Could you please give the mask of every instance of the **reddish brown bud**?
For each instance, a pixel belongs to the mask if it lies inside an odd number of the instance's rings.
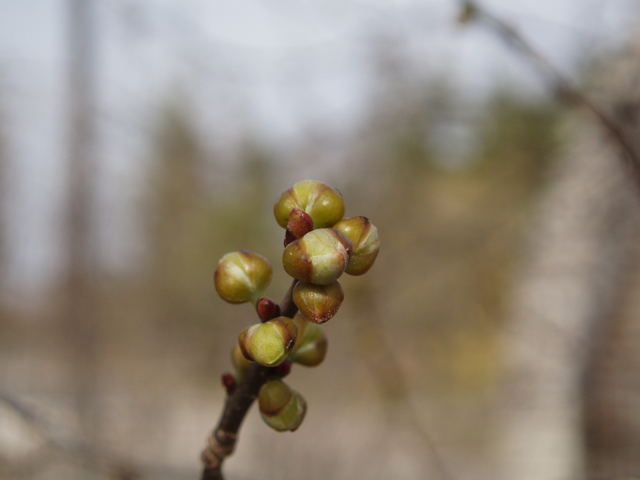
[[[274,373],[281,378],[283,378],[287,376],[290,372],[292,367],[292,363],[288,360],[284,360],[281,364],[274,368]]]
[[[222,384],[225,388],[228,395],[232,395],[237,388],[237,384],[235,379],[233,375],[229,372],[224,372],[221,376],[221,380]]]
[[[297,237],[296,237],[287,229],[285,233],[284,247],[285,246],[286,247],[294,241],[297,240]]]
[[[265,321],[270,320],[273,318],[280,316],[280,309],[279,305],[269,298],[263,297],[258,301],[257,306],[257,312],[261,319]]]
[[[309,214],[302,210],[297,208],[295,208],[290,212],[287,228],[296,238],[301,238],[306,234],[314,229],[314,225],[313,220]]]

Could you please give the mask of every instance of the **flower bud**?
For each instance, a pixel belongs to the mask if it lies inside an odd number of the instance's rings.
[[[302,238],[293,242],[285,248],[283,255],[283,267],[290,276],[298,280],[319,285],[326,285],[331,283],[341,276],[348,264],[351,252],[351,241],[342,231],[326,228],[310,231]]]
[[[295,316],[294,321],[298,327],[298,336],[294,345],[288,358],[293,362],[309,367],[313,367],[321,364],[326,355],[328,344],[327,338],[322,327],[310,321],[302,315],[299,314]]]
[[[235,376],[238,383],[242,381],[246,372],[246,371],[251,363],[243,354],[239,344],[236,344],[231,353],[231,360],[235,370]]]
[[[295,431],[301,424],[306,413],[306,402],[300,394],[292,390],[280,379],[274,379],[266,382],[261,388],[258,397],[259,408],[262,417],[266,424],[275,430],[280,432],[289,431]]]
[[[297,326],[292,320],[286,317],[278,317],[263,323],[254,325],[244,330],[239,337],[239,345],[244,356],[248,359],[256,362],[264,366],[271,367],[276,366],[283,362],[294,345],[297,335]]]
[[[314,228],[323,228],[330,227],[343,217],[345,209],[343,198],[340,192],[319,181],[310,180],[306,180],[297,183],[291,188],[281,195],[274,208],[274,212],[277,222],[281,227],[286,228],[289,221],[290,212],[294,209],[300,209],[309,214],[313,220]]]
[[[263,257],[253,252],[243,250],[226,254],[219,262],[214,275],[214,284],[217,292],[222,299],[230,303],[238,304],[250,302],[255,304],[271,281],[272,269],[268,261]]]
[[[361,275],[367,272],[371,267],[375,261],[378,254],[380,245],[377,228],[365,217],[360,216],[341,220],[333,227],[336,229],[345,233],[352,242],[353,247],[350,260],[345,272],[351,275]]]
[[[324,323],[330,319],[336,314],[344,299],[344,293],[339,283],[335,281],[327,285],[317,285],[305,282],[298,282],[294,288],[292,297],[301,314],[313,322],[319,324]]]

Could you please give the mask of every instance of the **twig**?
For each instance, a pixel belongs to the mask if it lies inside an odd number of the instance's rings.
[[[625,160],[633,175],[636,186],[640,189],[640,154],[624,131],[622,125],[610,116],[598,105],[585,94],[570,80],[563,75],[514,28],[506,22],[472,0],[463,0],[460,20],[465,23],[474,20],[484,23],[509,45],[531,60],[543,72],[554,79],[557,89],[566,95],[573,101],[585,107],[593,113],[602,125],[612,136],[621,149]]]
[[[226,403],[218,424],[209,437],[207,446],[202,453],[201,458],[204,465],[201,480],[224,480],[221,468],[224,459],[232,454],[236,444],[240,427],[249,409],[258,395],[260,389],[270,375],[272,368],[262,366],[253,362],[248,368],[243,379],[239,384],[235,392],[227,398]],[[298,282],[294,280],[283,301],[280,305],[281,315],[293,318],[298,310],[292,299],[293,286]]]

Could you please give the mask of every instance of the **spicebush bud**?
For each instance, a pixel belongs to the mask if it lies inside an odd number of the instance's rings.
[[[269,298],[263,297],[258,300],[256,307],[258,314],[262,320],[269,320],[278,316],[280,316],[280,309],[279,305]]]
[[[288,275],[298,280],[319,285],[326,285],[332,283],[341,276],[349,262],[352,245],[351,241],[342,231],[327,228],[310,231],[302,238],[293,242],[285,248],[283,255],[283,266]]]
[[[292,367],[292,362],[287,359],[287,360],[284,361],[279,365],[273,369],[275,375],[279,376],[281,378],[288,376],[291,371]]]
[[[231,352],[231,360],[234,367],[236,380],[238,383],[242,381],[246,372],[246,371],[251,363],[243,354],[239,344],[236,344]]]
[[[296,239],[303,236],[314,229],[314,225],[313,220],[309,214],[298,208],[294,208],[290,213],[287,225],[287,231],[291,233]]]
[[[278,317],[263,323],[254,325],[244,330],[239,336],[239,346],[245,358],[256,362],[264,366],[271,367],[276,366],[283,362],[294,345],[297,335],[297,326],[292,320],[286,317]]]
[[[262,386],[258,395],[258,402],[261,415],[266,424],[275,430],[280,432],[289,431],[295,431],[301,424],[306,413],[306,402],[298,392],[291,390],[282,380],[276,379],[268,381]]]
[[[298,337],[288,357],[290,361],[309,367],[313,367],[322,363],[327,353],[328,343],[324,330],[318,325],[310,321],[301,314],[296,314],[294,321],[298,327]]]
[[[367,272],[371,268],[375,261],[379,251],[380,242],[377,228],[365,217],[360,216],[341,220],[333,228],[343,232],[352,242],[352,251],[350,260],[345,272],[351,275],[361,275]]]
[[[313,322],[319,324],[325,323],[335,315],[340,307],[344,299],[344,293],[339,283],[335,281],[327,285],[317,285],[305,282],[298,282],[294,288],[292,297],[301,314]]]
[[[321,228],[330,227],[343,217],[345,209],[343,198],[340,192],[321,182],[312,180],[305,180],[297,183],[291,188],[281,195],[274,208],[274,215],[280,227],[287,228],[290,214],[293,209],[300,209],[309,214],[313,220],[314,228]]]
[[[228,396],[232,395],[236,391],[237,387],[237,383],[235,377],[229,372],[224,372],[221,376],[221,380],[222,384],[225,388]]]
[[[250,302],[255,304],[271,281],[272,269],[268,261],[263,257],[253,252],[241,250],[224,255],[220,261],[214,274],[214,284],[217,292],[222,299],[230,303],[237,304]]]

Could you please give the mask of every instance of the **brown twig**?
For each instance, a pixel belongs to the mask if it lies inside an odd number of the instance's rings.
[[[256,398],[262,386],[273,371],[273,367],[265,367],[253,362],[248,368],[243,379],[239,384],[235,392],[227,398],[220,420],[208,439],[208,445],[202,453],[201,458],[204,465],[201,480],[223,480],[222,465],[224,459],[232,454],[236,444],[240,427],[248,411]],[[294,280],[280,306],[281,315],[293,318],[298,310],[292,298],[293,288],[298,281]]]
[[[509,45],[531,60],[534,64],[548,76],[553,78],[557,89],[578,104],[582,105],[593,113],[601,124],[611,135],[621,149],[625,160],[634,178],[636,186],[640,189],[640,154],[624,131],[623,127],[590,98],[585,94],[569,79],[563,75],[514,28],[506,22],[472,0],[463,0],[460,18],[461,22],[478,21],[484,23]]]

